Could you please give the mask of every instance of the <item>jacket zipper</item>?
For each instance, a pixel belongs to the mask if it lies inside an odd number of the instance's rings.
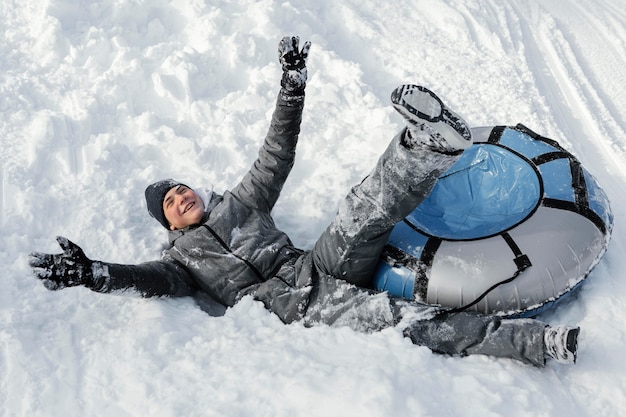
[[[220,245],[222,246],[224,250],[230,254],[246,264],[253,272],[256,276],[260,283],[267,281],[260,272],[251,262],[244,258],[234,253],[230,247],[226,243],[214,230],[207,225],[203,223],[202,227],[206,228]]]

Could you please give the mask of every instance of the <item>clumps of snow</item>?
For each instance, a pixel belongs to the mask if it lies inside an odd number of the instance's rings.
[[[0,264],[0,402],[4,415],[61,416],[325,416],[510,415],[621,416],[626,407],[624,345],[626,322],[624,241],[626,120],[624,43],[626,18],[619,0],[589,0],[584,3],[527,1],[391,2],[365,0],[348,4],[327,0],[295,4],[272,1],[80,2],[69,0],[26,0],[1,4],[0,81]],[[421,83],[436,92],[472,126],[514,125],[520,122],[566,146],[580,159],[608,194],[616,217],[614,236],[606,254],[579,291],[539,318],[547,322],[581,326],[579,358],[575,366],[550,365],[542,370],[488,357],[449,358],[412,345],[396,327],[365,335],[345,328],[287,326],[247,296],[227,311],[206,300],[101,295],[80,287],[50,292],[33,276],[26,260],[29,252],[57,253],[56,234],[70,237],[90,258],[125,264],[158,259],[168,237],[162,227],[147,215],[143,194],[146,185],[168,176],[192,185],[213,183],[218,194],[236,184],[250,166],[265,135],[281,79],[276,50],[280,38],[291,33],[312,41],[306,102],[295,167],[272,214],[298,247],[309,249],[334,217],[340,201],[369,171],[404,122],[389,105],[389,94],[399,83]]]

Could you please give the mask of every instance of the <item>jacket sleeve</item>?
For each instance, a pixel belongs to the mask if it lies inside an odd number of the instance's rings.
[[[107,293],[126,290],[135,290],[143,297],[166,296],[185,296],[192,295],[197,289],[196,285],[184,267],[173,261],[154,261],[133,265],[114,264],[95,261],[92,267],[94,275],[94,285],[90,288],[96,292]]]
[[[239,184],[230,192],[245,204],[253,208],[270,212],[277,200],[294,163],[295,151],[299,133],[304,103],[304,95],[296,97],[286,98],[283,94],[279,94],[267,136],[257,158],[252,167]]]

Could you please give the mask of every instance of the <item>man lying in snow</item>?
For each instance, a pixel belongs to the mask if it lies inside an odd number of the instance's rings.
[[[57,238],[64,252],[60,254],[31,253],[29,262],[36,276],[52,291],[79,284],[103,294],[132,288],[144,296],[184,296],[203,291],[226,306],[234,306],[242,297],[252,296],[286,323],[299,321],[306,325],[348,326],[357,331],[371,332],[392,326],[402,326],[405,335],[418,345],[426,346],[435,352],[460,355],[481,354],[512,358],[541,367],[547,357],[566,363],[575,363],[579,328],[553,327],[532,319],[507,320],[497,316],[468,312],[451,313],[439,308],[388,296],[368,289],[382,250],[394,225],[411,213],[430,192],[439,176],[449,168],[472,142],[470,131],[464,121],[445,106],[434,93],[423,87],[406,84],[392,92],[392,103],[407,121],[407,127],[395,136],[371,173],[346,196],[334,220],[322,234],[312,250],[304,251],[294,247],[287,235],[276,228],[271,213],[293,164],[304,102],[307,74],[306,61],[310,46],[307,41],[300,50],[299,37],[284,37],[279,44],[279,58],[283,71],[280,90],[268,133],[256,161],[240,183],[222,195],[212,194],[204,199],[190,187],[170,179],[157,182],[147,187],[145,194],[149,213],[169,231],[170,248],[165,251],[161,260],[134,265],[122,265],[89,260],[77,245],[61,237]]]

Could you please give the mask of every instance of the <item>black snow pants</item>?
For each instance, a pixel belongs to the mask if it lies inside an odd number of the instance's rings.
[[[419,146],[408,149],[401,142],[404,130],[394,138],[369,175],[358,185],[353,187],[341,205],[334,220],[323,233],[309,255],[316,281],[304,321],[306,325],[348,326],[358,331],[371,332],[398,325],[404,327],[404,332],[415,344],[425,346],[436,352],[457,355],[480,354],[512,358],[538,366],[544,366],[543,334],[546,324],[532,319],[503,319],[497,316],[470,312],[461,312],[453,314],[441,313],[442,309],[417,302],[400,299],[366,289],[370,284],[384,246],[394,225],[406,217],[429,195],[438,177],[456,162],[458,156],[438,153]]]

